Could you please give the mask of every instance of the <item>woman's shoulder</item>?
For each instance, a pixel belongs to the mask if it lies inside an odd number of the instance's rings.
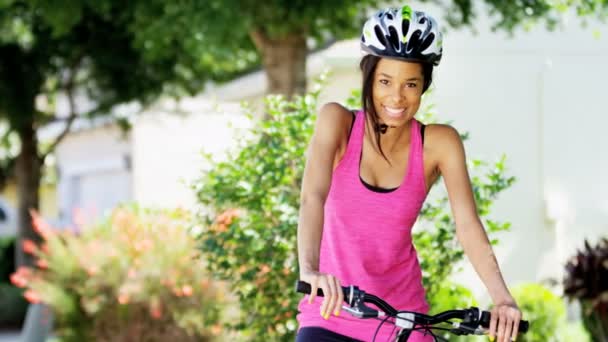
[[[426,126],[425,139],[425,151],[428,151],[432,155],[434,159],[438,161],[464,155],[464,148],[460,134],[456,128],[447,124],[430,124]]]
[[[340,104],[335,102],[329,102],[322,105],[319,110],[319,120],[322,120],[336,123],[337,124],[341,124],[347,122],[350,124],[353,118],[353,111],[352,111]]]
[[[448,124],[434,124],[427,124],[425,130],[425,136],[428,140],[430,142],[442,144],[447,143],[452,143],[456,140],[461,141],[460,135],[456,128]]]
[[[319,130],[333,134],[339,133],[340,135],[346,133],[347,135],[353,122],[353,112],[340,104],[335,102],[328,102],[320,107],[317,121],[316,130]]]

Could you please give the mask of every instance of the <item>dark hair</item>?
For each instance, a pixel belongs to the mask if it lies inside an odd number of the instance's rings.
[[[360,70],[361,68],[363,82],[361,102],[365,113],[370,116],[374,130],[376,143],[382,156],[390,163],[383,151],[380,142],[380,131],[374,128],[379,125],[379,117],[375,110],[373,103],[373,88],[374,74],[378,63],[382,57],[371,55],[365,55],[360,62]],[[432,80],[433,65],[429,63],[421,63],[423,76],[423,94],[430,87]]]

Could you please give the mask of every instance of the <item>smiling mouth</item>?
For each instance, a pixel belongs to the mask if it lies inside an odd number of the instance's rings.
[[[384,111],[390,116],[393,117],[399,117],[403,116],[406,110],[405,108],[395,108],[391,107],[383,106]]]

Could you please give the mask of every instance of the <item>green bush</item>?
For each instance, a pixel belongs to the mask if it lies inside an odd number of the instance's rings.
[[[200,220],[205,228],[201,234],[201,247],[209,262],[209,268],[215,274],[229,281],[240,302],[243,316],[230,327],[242,331],[253,341],[293,340],[297,326],[295,316],[301,295],[294,292],[293,287],[298,275],[296,253],[296,237],[300,191],[306,151],[316,117],[317,101],[320,87],[315,91],[289,102],[279,97],[267,97],[266,102],[266,120],[256,123],[250,133],[238,139],[238,149],[228,154],[227,160],[219,162],[211,160],[213,167],[209,170],[205,170],[193,186],[201,205]],[[437,305],[439,296],[445,296],[440,287],[452,272],[455,264],[463,259],[462,251],[455,241],[454,226],[445,197],[424,207],[421,219],[426,221],[425,229],[415,235],[415,242],[419,250],[430,302]],[[487,219],[490,207],[497,194],[510,186],[514,180],[504,176],[504,159],[494,164],[473,161],[471,166],[474,174],[482,174],[473,178],[474,190],[481,214],[490,232],[507,229],[509,225]],[[461,296],[461,291],[454,295]]]
[[[478,305],[470,290],[463,286],[446,280],[439,289],[434,293],[430,303],[431,307],[430,313],[433,314],[448,310],[460,308],[467,308]]]
[[[576,341],[577,342],[590,342],[591,340],[589,334],[581,321],[576,322],[569,322],[558,330],[559,341],[562,342]]]
[[[557,331],[566,324],[565,316],[566,310],[566,306],[562,299],[554,294],[547,288],[539,284],[527,283],[513,287],[511,291],[519,306],[522,312],[524,319],[530,321],[530,330],[525,334],[519,336],[518,341],[525,342],[543,342],[560,341]]]
[[[254,129],[257,141],[241,141],[241,150],[227,161],[219,163],[196,184],[198,199],[212,213],[202,212],[202,220],[206,228],[201,235],[202,249],[208,258],[210,270],[222,279],[230,281],[233,291],[239,296],[243,316],[228,327],[242,331],[252,340],[267,341],[281,339],[293,339],[297,324],[295,320],[295,309],[301,296],[294,293],[294,285],[297,278],[297,262],[295,253],[299,192],[302,177],[303,157],[314,123],[314,114],[318,92],[287,102],[279,97],[268,97],[267,110],[271,119],[259,123]]]
[[[22,295],[23,291],[10,284],[9,276],[15,271],[15,249],[16,237],[2,237],[0,240],[0,309],[0,327],[18,327],[23,323],[27,310],[28,304]]]
[[[107,219],[94,226],[84,228],[79,236],[69,231],[57,231],[45,223],[38,215],[34,214],[33,227],[43,238],[43,244],[39,247],[31,243],[24,244],[24,249],[36,256],[37,269],[21,267],[10,277],[13,283],[26,289],[24,296],[32,303],[42,302],[52,308],[55,316],[55,332],[61,341],[194,341],[206,341],[221,333],[219,322],[223,293],[217,282],[210,281],[190,230],[191,218],[187,212],[178,210],[172,211],[148,210],[134,206],[116,209]]]
[[[431,308],[430,313],[433,314],[444,311],[461,308],[467,308],[478,305],[471,291],[462,285],[456,284],[448,280],[443,282],[441,287],[428,298]],[[470,336],[464,336],[458,337],[445,331],[442,335],[439,330],[433,332],[452,342],[461,342],[470,341],[472,337]]]
[[[15,268],[15,249],[16,237],[0,237],[0,283],[8,283],[9,281],[10,274],[14,272]]]
[[[21,326],[24,320],[27,311],[28,303],[23,297],[23,291],[20,289],[8,283],[0,283],[0,327],[6,327],[17,328]]]

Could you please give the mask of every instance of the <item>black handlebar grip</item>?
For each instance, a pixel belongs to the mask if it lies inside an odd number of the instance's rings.
[[[487,311],[483,311],[480,320],[480,325],[485,328],[489,328],[491,316],[491,313]],[[529,322],[522,319],[519,323],[519,327],[518,332],[523,333],[527,332],[529,327]]]
[[[311,285],[306,282],[299,280],[298,280],[296,284],[296,292],[300,293],[309,294],[310,294],[311,290]],[[348,298],[349,291],[350,291],[349,287],[346,287],[342,286],[342,289],[345,300]],[[324,297],[323,289],[319,288],[317,290],[317,296],[322,297]]]
[[[303,281],[297,281],[296,286],[296,292],[300,293],[309,294],[311,293],[311,285]],[[317,296],[323,297],[324,296],[323,291],[321,288],[318,288],[317,292]]]

